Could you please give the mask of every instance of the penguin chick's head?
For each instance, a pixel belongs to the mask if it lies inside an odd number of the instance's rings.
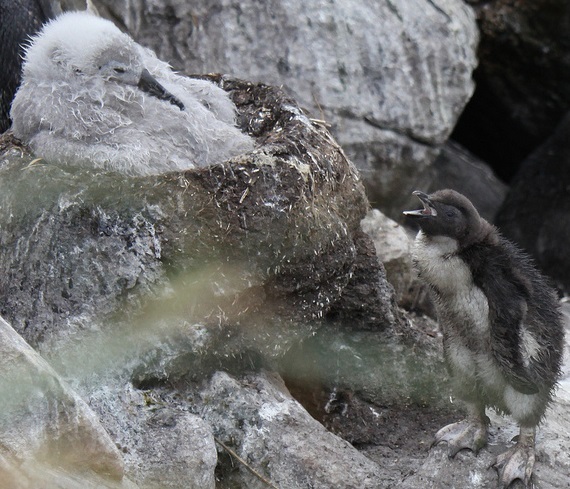
[[[403,212],[405,215],[413,219],[427,236],[443,236],[452,238],[457,240],[461,246],[466,246],[478,240],[485,229],[486,222],[481,218],[472,203],[463,195],[453,190],[445,189],[428,195],[420,191],[413,192],[420,200],[423,205],[423,209]]]

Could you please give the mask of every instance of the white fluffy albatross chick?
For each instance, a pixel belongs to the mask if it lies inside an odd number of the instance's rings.
[[[235,126],[235,107],[226,92],[208,81],[188,78],[175,73],[151,51],[137,44],[111,22],[86,12],[68,12],[48,23],[31,41],[25,52],[22,83],[12,104],[11,113],[14,135],[30,146],[36,155],[49,161],[114,170],[133,175],[147,175],[205,166],[220,162],[253,149],[254,141]]]

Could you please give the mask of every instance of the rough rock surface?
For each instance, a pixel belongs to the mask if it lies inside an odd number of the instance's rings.
[[[93,487],[103,483],[108,487],[130,487],[128,481],[121,482],[123,475],[123,463],[122,456],[94,413],[87,405],[31,347],[17,334],[7,322],[0,318],[0,357],[2,377],[0,384],[0,486],[16,489],[40,485],[44,487],[65,487],[65,480],[74,480],[85,487]]]
[[[336,487],[360,489],[382,487],[378,466],[356,450],[347,442],[333,435],[307,413],[301,405],[290,396],[279,378],[265,373],[250,375],[238,380],[225,373],[216,373],[202,390],[199,412],[214,428],[222,442],[230,447],[277,487],[291,488],[308,486],[316,489]],[[264,488],[268,486],[239,464],[224,479],[228,487]],[[226,463],[226,471],[230,468]]]
[[[459,0],[409,0],[405,2],[386,0],[372,2],[348,1],[338,2],[272,1],[261,3],[254,1],[202,0],[189,3],[184,0],[150,0],[120,1],[96,0],[96,4],[104,15],[123,23],[137,41],[150,47],[176,68],[191,73],[223,72],[247,79],[280,85],[314,116],[331,123],[333,134],[362,173],[372,202],[395,219],[401,206],[402,191],[412,190],[416,173],[432,163],[473,91],[471,74],[477,63],[475,53],[478,37],[474,14],[469,6]]]
[[[127,372],[120,376],[115,369],[100,377],[98,382],[91,381],[83,388],[85,397],[94,410],[98,413],[100,421],[112,435],[123,456],[127,476],[141,488],[174,489],[186,488],[191,489],[214,489],[216,485],[215,472],[218,459],[211,426],[199,416],[188,411],[194,406],[178,392],[169,388],[170,396],[177,395],[177,402],[163,398],[155,389],[134,389]]]
[[[565,290],[570,292],[570,257],[567,244],[570,239],[570,199],[568,198],[570,185],[570,115],[567,115],[550,138],[524,161],[497,216],[496,222],[505,235],[517,243],[533,256],[541,269],[545,272]]]
[[[408,290],[415,276],[412,269],[411,250],[410,240],[405,229],[397,223],[384,215],[377,209],[372,209],[361,222],[361,229],[372,238],[378,259],[382,262],[386,271],[386,277],[395,289],[396,300],[400,302]]]

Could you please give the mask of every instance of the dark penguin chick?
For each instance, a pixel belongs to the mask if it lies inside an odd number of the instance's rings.
[[[560,373],[563,345],[563,326],[556,294],[526,255],[499,234],[496,228],[480,217],[473,205],[466,197],[452,190],[441,190],[430,195],[417,191],[413,193],[422,201],[423,209],[403,212],[420,226],[420,230],[415,241],[414,262],[420,278],[431,287],[442,332],[445,357],[450,369],[456,395],[466,403],[467,419],[442,428],[436,435],[434,443],[447,442],[451,457],[465,447],[476,452],[486,444],[488,419],[484,408],[489,407],[512,416],[520,425],[520,436],[515,446],[497,458],[495,466],[499,472],[499,487],[506,488],[517,478],[529,486],[535,458],[534,449],[536,427],[544,415]]]

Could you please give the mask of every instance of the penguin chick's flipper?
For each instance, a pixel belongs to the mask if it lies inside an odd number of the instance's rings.
[[[515,446],[497,457],[494,467],[499,472],[499,489],[507,489],[514,481],[518,479],[524,483],[524,487],[528,488],[532,487],[530,480],[531,478],[535,461],[535,428],[525,428],[521,427],[519,439]]]
[[[462,253],[463,258],[471,267],[474,282],[484,293],[489,305],[489,319],[492,339],[491,346],[495,358],[501,368],[503,374],[515,389],[525,394],[534,394],[538,392],[538,387],[530,376],[528,371],[524,366],[524,355],[521,351],[520,339],[523,325],[527,319],[528,301],[532,293],[532,284],[518,270],[515,262],[511,263],[511,257],[521,255],[509,242],[500,237],[496,237],[502,246],[491,246],[486,243],[478,243]],[[485,256],[485,266],[476,263],[475,256]]]
[[[472,450],[476,455],[487,443],[487,422],[481,419],[469,417],[461,421],[445,426],[436,433],[434,443],[433,441],[432,446],[446,441],[448,445],[448,451],[449,457],[453,458],[460,450],[465,449]]]

